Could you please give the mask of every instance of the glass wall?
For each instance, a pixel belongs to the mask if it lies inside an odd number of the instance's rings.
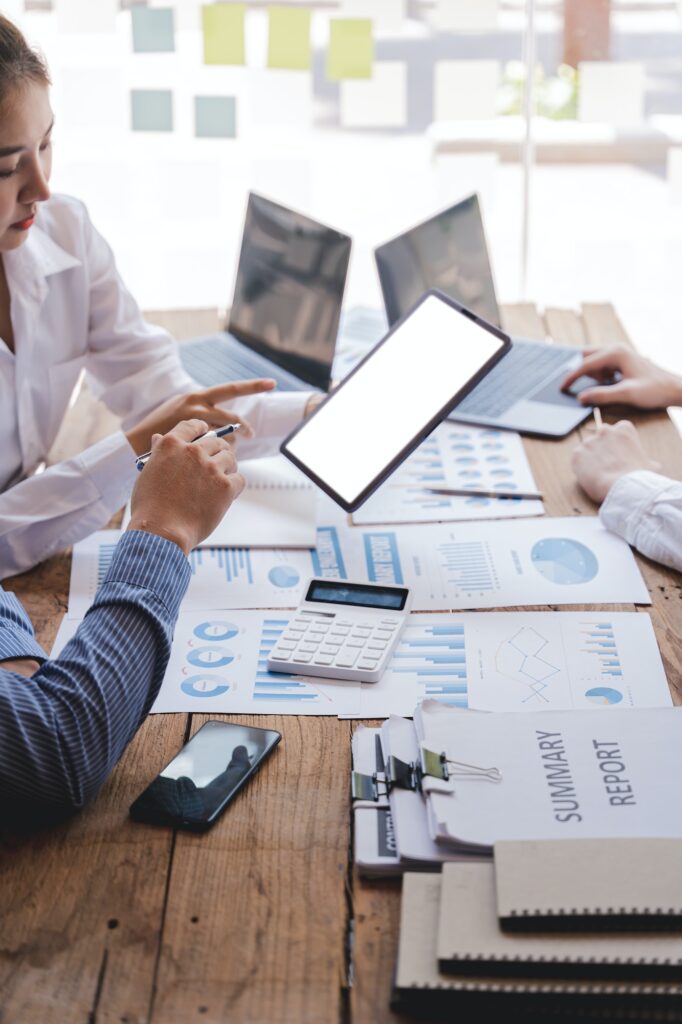
[[[115,250],[125,277],[145,307],[222,306],[230,301],[246,193],[253,188],[354,235],[355,245],[348,290],[348,303],[378,306],[380,299],[372,248],[474,190],[480,194],[499,298],[574,306],[583,301],[613,300],[640,347],[673,366],[682,332],[682,315],[673,300],[682,262],[682,24],[678,0],[330,0],[324,3],[202,3],[196,0],[13,0],[4,6],[51,61],[57,117],[55,187],[81,196]]]

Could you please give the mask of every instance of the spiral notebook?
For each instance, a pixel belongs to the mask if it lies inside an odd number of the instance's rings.
[[[438,960],[441,971],[560,978],[643,981],[682,981],[682,936],[670,933],[624,932],[552,933],[537,931],[513,934],[502,930],[498,921],[495,887],[495,867],[489,863],[448,863],[443,867],[438,936]],[[571,869],[565,861],[564,887],[570,889]]]
[[[249,460],[240,464],[239,470],[246,479],[246,487],[216,529],[200,546],[206,547],[314,548],[316,543],[316,487],[281,455],[271,457]]]
[[[524,977],[510,976],[493,970],[484,975],[474,972],[469,963],[451,974],[440,971],[438,961],[438,946],[442,883],[440,874],[408,873],[403,878],[399,949],[391,1005],[394,1010],[416,1016],[420,1020],[431,1014],[442,1014],[463,1024],[491,1019],[498,1013],[500,1021],[542,1021],[580,1018],[583,1022],[599,1020],[682,1021],[682,984],[673,982],[538,977],[534,965],[529,965]],[[476,865],[453,865],[447,868],[472,868]],[[494,921],[494,903],[489,903]]]
[[[494,844],[494,858],[498,916],[503,927],[514,930],[560,928],[564,930],[661,929],[682,929],[682,840],[659,838],[632,838],[628,839],[570,839],[555,841],[504,841]]]

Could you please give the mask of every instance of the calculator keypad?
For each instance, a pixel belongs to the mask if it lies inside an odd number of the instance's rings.
[[[347,672],[349,678],[362,678],[362,672],[375,673],[382,670],[398,636],[404,619],[396,617],[377,617],[374,621],[366,620],[353,621],[349,619],[318,620],[312,615],[303,617],[297,614],[291,621],[267,659],[280,671],[304,671],[314,674],[318,666],[322,675],[333,676],[336,669],[340,670],[338,676],[342,679]]]

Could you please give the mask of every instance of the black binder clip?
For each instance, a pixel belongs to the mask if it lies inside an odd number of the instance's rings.
[[[389,786],[385,777],[380,772],[375,772],[370,775],[364,774],[353,770],[351,777],[351,785],[352,799],[359,800],[378,802],[381,797],[388,797]],[[378,788],[383,785],[383,791]]]
[[[439,754],[422,747],[421,751],[422,765],[422,774],[446,781],[452,778],[468,778],[473,780],[477,779],[498,783],[502,781],[502,774],[498,768],[494,767],[486,768],[450,759],[449,760],[444,752]]]
[[[386,761],[385,774],[376,771],[371,775],[352,771],[352,799],[377,802],[380,797],[386,797],[394,787],[414,792],[421,791],[423,778],[427,776],[446,781],[452,778],[457,778],[487,781],[498,783],[502,781],[502,774],[498,768],[494,767],[487,768],[449,759],[445,753],[435,753],[422,746],[421,753],[421,764],[414,762],[405,762],[393,755]]]

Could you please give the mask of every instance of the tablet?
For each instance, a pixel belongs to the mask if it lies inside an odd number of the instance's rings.
[[[509,337],[436,289],[427,292],[306,420],[281,444],[281,452],[347,511],[355,511],[455,407],[512,346]]]

